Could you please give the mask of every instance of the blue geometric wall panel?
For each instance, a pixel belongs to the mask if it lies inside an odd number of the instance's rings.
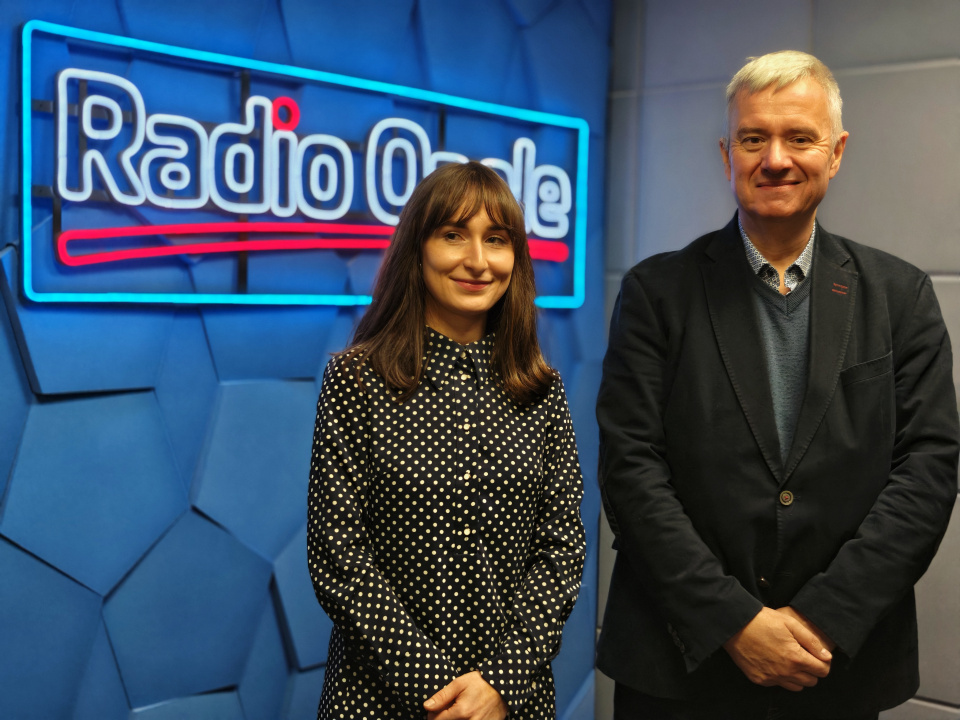
[[[218,692],[173,700],[135,709],[130,714],[130,720],[190,720],[194,718],[202,718],[206,720],[246,720],[239,698],[235,692]]]
[[[594,128],[603,126],[605,119],[607,84],[597,82],[598,78],[606,78],[608,55],[609,27],[595,25],[591,16],[585,9],[585,4],[576,0],[562,0],[525,32],[531,71],[545,110],[567,115],[574,108]],[[557,52],[557,48],[569,48],[576,47],[578,52]]]
[[[556,660],[559,720],[592,718],[597,522],[595,395],[605,340],[603,297],[603,176],[610,1],[606,0],[238,0],[88,0],[0,1],[0,148],[6,161],[0,170],[0,581],[0,720],[169,720],[314,720],[323,677],[330,623],[312,595],[305,555],[306,487],[319,378],[331,354],[345,348],[363,307],[252,308],[39,304],[24,300],[21,278],[19,61],[20,25],[31,19],[435,91],[587,119],[590,124],[585,301],[579,310],[543,310],[539,316],[543,349],[565,379],[584,475],[588,558],[581,593]],[[238,102],[213,73],[157,62],[134,53],[95,58],[102,68],[147,89],[171,111],[217,123],[235,120]],[[379,254],[342,251],[307,260],[296,279],[284,272],[282,257],[250,253],[245,276],[250,291],[368,293],[379,266]],[[323,132],[354,139],[355,131],[399,112],[436,132],[436,114],[408,99],[299,82],[288,93]],[[135,278],[185,292],[238,293],[241,261],[236,257],[187,256],[175,262],[95,271],[82,280],[99,289],[124,286]],[[450,111],[444,123],[446,148],[481,157],[500,154],[516,134],[510,124]],[[86,226],[164,223],[163,209],[73,205],[69,210]],[[59,42],[37,55],[42,70],[82,65],[96,54],[88,45]],[[538,157],[567,152],[555,132],[532,131]],[[56,148],[50,142],[35,150],[46,183],[53,182]],[[28,237],[51,239],[51,203],[36,217]],[[558,263],[536,261],[538,285],[563,280]],[[222,222],[222,212],[197,209],[197,222]],[[36,97],[51,97],[50,87],[32,87]],[[358,194],[351,212],[366,212]],[[36,262],[52,262],[49,246]],[[54,266],[39,266],[58,282]]]
[[[278,619],[278,613],[272,601],[265,608],[259,623],[243,675],[238,688],[240,698],[247,720],[274,720],[279,717],[285,700],[288,669],[284,643]],[[320,688],[316,688],[318,698]]]
[[[105,627],[101,621],[98,626],[96,637],[85,670],[71,720],[128,720],[129,712],[126,695]]]
[[[260,382],[222,384],[209,443],[193,492],[195,506],[265,558],[273,558],[285,547],[304,521],[313,425],[316,414],[316,396],[314,382],[260,381]]]
[[[489,82],[488,78],[505,78],[512,51],[520,41],[520,30],[513,25],[508,6],[495,2],[461,5],[443,0],[422,0],[420,4],[423,44],[432,87],[439,91],[502,104],[502,84]],[[470,29],[471,37],[483,39],[483,76],[475,72],[478,56],[472,52],[450,52],[450,37],[446,29],[457,24]]]
[[[185,488],[189,488],[206,437],[208,422],[217,396],[218,382],[201,319],[196,309],[184,309],[176,312],[167,350],[163,358],[156,384],[155,392]]]
[[[142,39],[236,55],[246,54],[256,39],[258,26],[265,2],[232,2],[228,0],[205,0],[199,3],[194,0],[164,0],[163,4],[152,0],[119,0],[126,21],[126,30],[129,35]],[[191,17],[190,23],[170,23],[170,17]]]
[[[358,0],[348,3],[337,0],[280,0],[294,65],[321,68],[328,71],[415,87],[427,87],[418,52],[397,52],[398,48],[420,46],[413,22],[416,3],[412,0]]]
[[[68,718],[76,697],[100,619],[101,600],[99,596],[0,537],[0,630],[0,717],[13,719],[40,718]]]
[[[279,4],[266,1],[263,6],[263,11],[260,18],[257,37],[254,45],[251,49],[250,56],[259,60],[281,64],[292,64],[289,45],[287,40],[284,22]]]
[[[8,314],[6,301],[0,292],[0,380],[0,451],[0,506],[14,458],[21,439],[22,432],[32,397]],[[10,255],[13,251],[11,249],[3,252]]]
[[[585,583],[581,588],[578,600],[564,630],[560,654],[553,665],[555,679],[557,708],[569,707],[576,704],[577,696],[584,691],[584,682],[592,690],[592,678],[585,677],[578,665],[571,661],[587,647],[592,647],[596,631],[596,583]],[[584,573],[585,577],[596,577],[597,553],[596,538],[590,538],[587,543]]]
[[[505,0],[505,4],[510,7],[515,17],[518,24],[522,27],[528,27],[535,24],[541,17],[553,7],[559,4],[560,0]]]
[[[14,329],[18,334],[33,389],[37,394],[50,394],[148,388],[153,387],[172,321],[172,311],[154,308],[108,307],[87,308],[28,304],[19,299],[19,266],[16,253],[8,252],[1,257],[5,298],[16,297]]]
[[[324,677],[324,668],[312,670],[293,674],[290,679],[287,694],[287,699],[282,717],[286,720],[315,720],[317,713],[317,708]]]
[[[324,340],[327,327],[337,313],[337,307],[270,307],[237,309],[229,307],[205,307],[201,311],[218,376],[223,381],[281,378],[300,379],[314,376],[317,365],[324,356]]]
[[[308,571],[306,548],[306,524],[278,557],[274,565],[275,579],[283,615],[298,669],[306,670],[326,662],[329,638],[332,624],[317,602]]]
[[[187,507],[187,495],[178,474],[153,392],[112,395],[98,395],[54,402],[45,401],[31,407],[20,450],[11,478],[0,527],[0,533],[104,596]]]
[[[212,522],[193,512],[187,512],[151,550],[104,604],[104,618],[132,706],[139,707],[183,696],[235,685],[240,681],[257,626],[268,599],[270,565]]]

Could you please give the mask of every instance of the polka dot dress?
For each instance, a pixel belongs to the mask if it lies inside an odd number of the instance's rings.
[[[308,564],[317,597],[334,624],[317,718],[366,720],[423,719],[423,702],[457,676],[476,670],[501,694],[514,720],[555,718],[553,682],[549,663],[559,650],[562,628],[577,598],[584,556],[584,535],[579,513],[582,483],[571,422],[561,381],[556,381],[546,397],[521,408],[512,403],[493,377],[489,362],[494,336],[463,346],[429,329],[424,380],[411,399],[399,405],[379,377],[365,365],[362,387],[340,357],[330,361],[324,374],[315,430],[308,507]]]

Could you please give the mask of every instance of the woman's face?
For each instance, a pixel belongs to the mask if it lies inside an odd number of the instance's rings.
[[[452,221],[441,226],[424,241],[422,248],[422,270],[427,292],[425,307],[427,325],[460,343],[468,343],[480,339],[485,332],[487,313],[504,294],[510,283],[514,262],[514,250],[507,229],[494,225],[482,205],[477,213],[460,225]]]

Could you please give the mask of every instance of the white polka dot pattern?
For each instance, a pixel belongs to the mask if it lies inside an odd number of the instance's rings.
[[[556,380],[547,397],[521,408],[513,404],[492,375],[489,364],[493,335],[464,347],[428,328],[428,353],[424,380],[409,401],[399,405],[381,379],[365,365],[361,389],[354,370],[335,357],[325,370],[317,414],[308,505],[308,563],[318,600],[335,623],[317,718],[422,719],[424,701],[457,676],[477,669],[503,697],[514,720],[555,718],[553,682],[549,663],[559,650],[562,627],[577,598],[584,556],[584,535],[579,513],[582,484],[573,431],[562,383]]]

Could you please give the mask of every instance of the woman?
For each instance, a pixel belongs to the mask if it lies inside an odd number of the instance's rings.
[[[360,322],[350,349],[331,360],[324,373],[315,431],[309,497],[308,565],[318,599],[334,623],[318,718],[485,720],[555,718],[551,661],[559,649],[562,627],[577,598],[584,553],[584,538],[578,510],[583,488],[563,385],[541,355],[537,341],[533,273],[521,210],[504,181],[486,166],[473,162],[441,167],[421,182],[403,211],[377,279],[370,308]]]

